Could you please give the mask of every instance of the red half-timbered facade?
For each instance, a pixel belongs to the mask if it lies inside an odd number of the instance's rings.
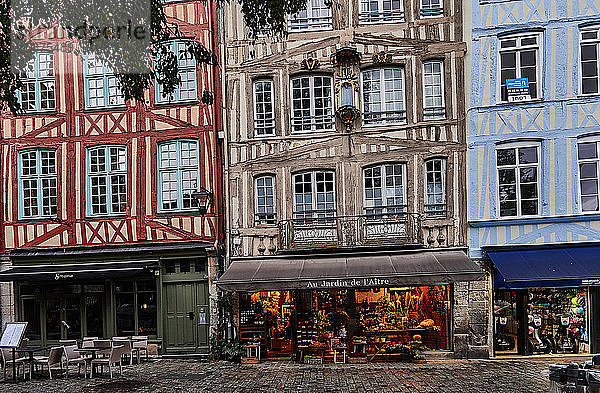
[[[164,350],[202,352],[208,350],[208,332],[213,308],[208,301],[212,278],[216,273],[216,253],[222,226],[221,202],[220,109],[220,77],[218,67],[189,61],[178,54],[182,83],[173,96],[165,97],[154,84],[145,94],[145,102],[123,101],[108,70],[93,58],[59,51],[36,54],[33,71],[20,98],[26,114],[17,115],[2,111],[1,121],[0,249],[9,268],[3,281],[14,280],[16,318],[26,320],[39,311],[41,320],[29,322],[41,342],[90,335],[147,335],[158,341]],[[196,40],[216,52],[218,41],[218,12],[213,1],[183,1],[164,4],[168,22],[178,24],[186,40]],[[105,287],[100,300],[103,318],[101,322],[91,320],[84,306],[78,315],[68,307],[89,302],[86,286],[88,282]],[[54,28],[39,33],[35,38],[55,45],[67,41],[65,31]],[[71,264],[79,264],[83,268],[91,263],[115,265],[97,275],[79,276]],[[193,191],[212,191],[212,204],[205,215],[200,214]],[[56,285],[81,288],[64,291],[78,299],[72,302],[58,296],[52,304],[44,299],[55,290]],[[78,333],[51,324],[66,318],[77,319]],[[214,101],[207,105],[200,100],[204,91],[213,92]],[[41,266],[55,266],[56,274],[50,281]],[[173,51],[179,51],[179,39],[173,41]],[[189,305],[181,306],[181,299],[189,297]],[[133,319],[129,322],[126,310],[133,310]],[[131,274],[133,268],[140,269],[140,275]],[[146,312],[154,307],[155,317]]]

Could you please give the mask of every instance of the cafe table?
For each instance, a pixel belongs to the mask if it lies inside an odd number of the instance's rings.
[[[16,352],[23,353],[28,353],[28,361],[30,364],[30,380],[32,377],[33,373],[34,361],[35,359],[34,354],[37,352],[42,352],[47,350],[51,348],[50,346],[33,346],[31,347],[24,347],[16,348]]]
[[[79,348],[77,351],[81,353],[87,353],[91,354],[91,358],[92,360],[96,359],[97,355],[98,352],[110,350],[111,349],[110,345],[109,347],[97,347]]]

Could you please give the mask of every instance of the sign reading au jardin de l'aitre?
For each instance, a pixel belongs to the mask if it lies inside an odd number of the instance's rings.
[[[351,279],[328,279],[308,282],[306,288],[311,289],[334,288],[361,287],[373,287],[390,285],[390,280],[383,278],[353,278]]]

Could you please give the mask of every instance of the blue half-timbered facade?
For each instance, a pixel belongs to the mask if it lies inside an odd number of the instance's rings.
[[[471,66],[468,117],[468,164],[470,257],[488,262],[494,278],[494,323],[496,353],[574,352],[600,349],[594,342],[594,332],[598,327],[594,313],[595,299],[598,295],[593,284],[598,282],[600,249],[599,161],[600,157],[600,93],[599,80],[600,0],[529,0],[517,1],[495,0],[472,0],[466,15],[472,22],[469,56]],[[514,80],[527,82],[529,91],[518,94],[511,86]]]

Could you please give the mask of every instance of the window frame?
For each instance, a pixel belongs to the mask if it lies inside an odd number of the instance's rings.
[[[274,174],[267,173],[263,174],[260,174],[254,177],[254,225],[257,227],[264,227],[273,226],[277,225],[277,209],[276,194],[277,190],[276,185],[276,177]],[[272,190],[272,195],[273,203],[271,207],[273,211],[272,213],[267,212],[261,213],[258,210],[260,206],[259,203],[258,187],[259,189],[258,181],[261,179],[265,179],[270,178],[272,182],[271,186]],[[267,218],[270,214],[273,216],[272,219]],[[266,209],[270,206],[264,205]],[[262,219],[261,215],[266,216]],[[263,188],[267,188],[267,186],[263,186]]]
[[[290,116],[291,134],[304,134],[322,132],[328,132],[335,131],[336,127],[335,123],[334,102],[334,83],[333,79],[330,75],[320,74],[303,74],[299,75],[290,76],[289,81],[290,107]],[[296,80],[302,79],[305,78],[309,78],[310,105],[309,109],[311,122],[310,123],[310,130],[295,130],[294,103],[293,92],[294,94],[293,81]],[[330,122],[331,128],[317,129],[315,99],[316,101],[315,90],[315,86],[314,82],[315,78],[327,78],[331,84],[329,86],[330,94],[329,98],[330,106],[322,109],[329,109],[331,113],[330,118]],[[325,124],[326,117],[323,115],[323,124]],[[300,123],[300,127],[303,127],[304,123]],[[322,100],[325,97],[321,97]]]
[[[404,125],[408,124],[407,99],[407,91],[405,65],[390,65],[392,66],[374,67],[365,69],[360,71],[360,80],[362,92],[362,125],[365,127],[374,127],[394,125]],[[380,77],[379,83],[380,81],[381,86],[385,86],[385,69],[390,69],[394,70],[397,69],[401,71],[402,83],[402,111],[405,114],[401,115],[400,120],[392,121],[383,120],[375,122],[366,120],[366,115],[367,101],[365,98],[365,81],[364,77],[365,73],[370,72],[379,71]],[[384,97],[386,90],[384,89],[379,91],[380,95],[380,101],[382,108],[386,103],[382,97]],[[386,113],[382,111],[380,112],[368,112],[371,113]]]
[[[578,138],[576,142],[577,148],[577,180],[578,186],[577,190],[579,194],[578,200],[580,205],[580,212],[583,214],[598,214],[600,211],[600,144],[600,135],[587,136],[589,137]],[[597,185],[595,194],[598,200],[598,209],[594,210],[583,210],[583,196],[581,184],[582,179],[581,176],[581,165],[586,163],[596,163],[596,177]],[[596,143],[596,158],[588,159],[580,159],[578,150],[580,145],[586,143]]]
[[[128,174],[128,150],[126,145],[110,144],[104,145],[97,145],[86,148],[86,194],[86,217],[93,217],[122,216],[126,216],[129,205]],[[94,213],[92,202],[93,201],[91,177],[104,177],[106,180],[106,213]],[[115,175],[123,175],[125,178],[125,211],[121,212],[114,212],[112,204],[112,191],[113,185],[110,177]],[[96,150],[104,150],[105,164],[105,171],[94,173],[91,172],[91,153]],[[116,148],[123,151],[125,156],[125,170],[111,170],[110,167],[112,163],[110,153],[111,148]]]
[[[315,169],[313,170],[307,170],[296,172],[292,174],[292,186],[293,206],[292,216],[294,221],[304,222],[314,220],[319,220],[336,217],[337,215],[337,208],[336,175],[335,170],[325,169]],[[318,199],[317,196],[318,190],[316,178],[318,173],[328,174],[328,173],[332,174],[333,192],[333,209],[317,210]],[[304,175],[309,173],[311,174],[311,203],[312,209],[310,212],[310,217],[307,217],[306,210],[298,211],[297,208],[296,177]],[[303,217],[297,217],[300,213]]]
[[[315,0],[307,0],[307,5],[306,10],[307,14],[306,23],[306,27],[295,27],[295,23],[294,21],[297,14],[288,15],[287,27],[289,33],[305,32],[322,31],[326,31],[333,30],[333,7],[327,7],[324,0],[316,0],[318,1],[322,1],[322,5],[321,9],[326,8],[329,10],[329,16],[322,18],[316,18],[320,20],[325,18],[325,22],[318,23],[314,21],[315,17],[311,17],[307,16],[313,11],[313,6],[312,2]],[[314,25],[319,25],[315,28]]]
[[[582,96],[595,96],[600,94],[600,25],[592,25],[590,26],[581,27],[579,31],[579,67],[580,71],[579,82],[579,94]],[[588,44],[586,45],[594,44],[596,48],[596,93],[585,93],[583,90],[583,81],[584,77],[583,72],[583,53],[582,46]],[[596,32],[596,39],[584,39],[583,35],[590,32]]]
[[[440,7],[434,8],[429,6],[424,8],[424,1],[428,1],[426,0],[420,0],[419,5],[419,15],[421,19],[437,18],[444,17],[445,12],[444,7],[444,0],[439,0]],[[434,0],[427,0],[431,3]]]
[[[162,45],[170,45],[170,49],[176,56],[178,60],[178,73],[180,76],[182,72],[188,72],[193,70],[195,89],[195,98],[180,98],[182,80],[179,86],[177,86],[174,92],[166,99],[161,98],[161,86],[155,78],[154,84],[154,99],[156,105],[164,105],[186,103],[195,103],[199,101],[198,96],[198,71],[197,62],[195,58],[192,61],[193,65],[186,65],[183,69],[180,63],[180,53],[179,44],[186,44],[194,41],[190,38],[186,38],[184,39],[178,39],[170,40]],[[189,62],[189,59],[185,60]]]
[[[446,119],[446,109],[445,90],[445,86],[444,61],[440,59],[429,59],[422,62],[423,73],[422,77],[423,111],[423,121],[441,120]],[[426,105],[426,91],[425,93],[426,85],[425,80],[426,76],[425,69],[426,65],[437,63],[440,65],[440,78],[441,100],[441,106],[428,108]],[[436,113],[434,111],[433,115],[427,115],[426,112],[427,109],[439,109],[443,110],[443,113]]]
[[[362,167],[362,194],[363,198],[362,214],[373,219],[388,217],[396,217],[400,215],[408,213],[408,192],[407,163],[402,161],[396,161],[398,162],[382,163],[369,165]],[[402,193],[401,197],[404,203],[401,205],[388,205],[386,189],[387,185],[386,178],[386,166],[394,166],[399,164],[401,168],[402,184]],[[378,167],[381,168],[380,181],[381,179],[381,196],[382,206],[367,206],[367,192],[365,171],[369,169],[373,169]],[[378,209],[382,209],[382,213],[368,213],[367,209]],[[390,212],[389,209],[398,209],[401,211],[394,211]],[[398,196],[394,194],[393,198],[397,198]]]
[[[266,78],[258,78],[252,81],[253,98],[254,126],[254,137],[268,137],[276,135],[275,108],[274,97],[274,83],[272,79]],[[257,97],[257,85],[261,83],[268,83],[270,86],[271,100],[270,98],[271,110],[271,119],[258,119],[259,112],[258,111],[258,107],[259,103]],[[259,126],[258,123],[261,122],[266,123],[267,121],[271,121],[271,126]],[[270,133],[260,133],[257,131],[268,129],[272,129]],[[260,102],[264,105],[266,101]],[[266,112],[262,115],[266,116]],[[263,93],[264,96],[264,90]]]
[[[33,76],[30,78],[27,71],[23,71],[22,81],[24,84],[33,82],[34,86],[35,108],[27,110],[23,109],[23,91],[19,88],[16,93],[18,101],[21,106],[21,111],[25,114],[46,113],[57,112],[57,105],[56,82],[55,57],[53,52],[45,51],[38,51],[34,53],[33,66]],[[42,91],[41,89],[42,83],[52,82],[53,107],[42,108]],[[44,77],[40,76],[40,58],[42,55],[46,55],[50,56],[52,64],[51,71],[52,69],[52,75],[48,75]],[[28,64],[32,61],[30,60]]]
[[[543,32],[535,30],[531,32],[521,32],[512,34],[504,35],[498,37],[497,48],[498,63],[497,72],[497,103],[502,104],[516,104],[533,102],[538,101],[543,99],[542,94],[543,90],[542,88],[543,80],[542,76],[544,64],[542,55],[543,51]],[[501,56],[502,52],[515,51],[519,54],[521,50],[525,50],[537,47],[536,54],[536,97],[526,101],[512,102],[503,99],[502,94],[502,63]],[[503,49],[500,47],[503,40],[517,39],[519,42],[516,47]],[[531,45],[521,46],[520,43],[523,38],[530,38],[536,36],[536,46]],[[516,79],[522,77],[520,62],[520,56],[515,56]]]
[[[133,327],[136,332],[145,334],[151,337],[156,337],[158,334],[159,307],[158,286],[155,279],[151,278],[147,278],[143,279],[136,279],[129,281],[133,284],[131,290],[125,290],[117,291],[120,282],[126,282],[126,280],[116,280],[114,283],[114,290],[112,295],[112,299],[115,309],[116,314],[117,303],[118,305],[117,298],[120,295],[132,295],[133,299]],[[140,316],[139,318],[140,295],[144,296],[147,294],[154,294],[154,325],[153,329],[155,329],[157,333],[140,332]],[[144,281],[148,281],[146,282],[154,281],[154,290],[140,289],[139,283]],[[114,330],[118,335],[117,315],[115,314],[114,322]]]
[[[359,25],[382,24],[396,23],[405,21],[404,0],[399,0],[400,9],[395,11],[390,11],[392,14],[397,12],[400,15],[396,17],[392,16],[391,15],[390,19],[385,20],[382,14],[386,11],[380,11],[383,10],[383,4],[385,0],[358,0],[358,15]],[[377,16],[375,21],[372,16],[368,16],[369,20],[365,20],[365,14],[369,15],[374,13],[367,11],[361,11],[364,4],[369,5],[370,1],[377,1],[378,7]],[[394,0],[389,0],[393,4]]]
[[[59,209],[59,198],[58,191],[59,187],[58,164],[59,161],[57,157],[58,151],[55,149],[45,148],[28,148],[17,152],[17,167],[18,189],[18,220],[30,220],[54,218],[58,217]],[[36,207],[39,214],[33,215],[25,215],[24,196],[24,191],[23,182],[26,180],[36,180]],[[42,181],[45,179],[50,180],[54,179],[55,183],[56,213],[43,214],[44,205],[43,202],[44,197]],[[23,154],[35,152],[36,172],[35,176],[29,175],[25,176],[23,173]],[[54,155],[54,173],[42,174],[42,159],[41,152],[52,152]],[[50,204],[50,210],[52,210],[52,205]]]
[[[521,141],[515,142],[499,144],[495,146],[495,159],[494,163],[496,170],[496,187],[497,217],[501,219],[506,219],[527,217],[528,218],[541,216],[542,198],[541,192],[542,174],[542,145],[540,141]],[[521,186],[519,169],[526,167],[531,167],[535,165],[536,171],[537,213],[524,215],[522,212],[522,208],[521,204],[522,200],[520,185]],[[501,215],[500,196],[500,169],[508,169],[510,168],[517,172],[515,176],[516,198],[517,210],[515,215]],[[519,164],[518,149],[523,148],[530,148],[535,146],[537,153],[537,164]],[[498,166],[498,150],[516,149],[515,164]]]
[[[445,157],[433,157],[425,160],[423,166],[424,172],[424,213],[427,218],[446,218],[448,213],[447,188],[447,163],[448,159]],[[436,204],[438,203],[430,204],[428,202],[428,183],[427,174],[428,176],[427,163],[438,161],[441,161],[441,179],[443,202],[444,210],[428,210],[428,206],[440,206],[443,204]]]
[[[196,191],[200,191],[201,179],[201,172],[200,168],[201,156],[200,143],[197,139],[181,138],[163,140],[157,143],[157,194],[157,213],[171,213],[194,212],[198,212],[198,207],[191,204],[189,208],[184,208],[183,206],[182,171],[196,169]],[[178,208],[165,209],[163,206],[163,181],[161,176],[163,172],[171,172],[176,171],[177,199]],[[196,145],[197,161],[196,166],[181,166],[181,143],[193,143]],[[171,143],[176,143],[176,159],[177,163],[175,167],[168,167],[162,168],[161,163],[161,147]]]
[[[83,67],[84,89],[84,99],[85,109],[88,110],[117,109],[117,108],[126,109],[126,101],[119,86],[114,72],[102,62],[98,60],[102,68],[102,74],[89,74],[89,65],[90,57],[93,56],[95,61],[95,56],[89,54],[83,56]],[[102,80],[103,88],[103,97],[104,105],[92,106],[90,104],[90,95],[89,82],[92,80]],[[116,98],[122,97],[122,103],[110,104],[110,83],[111,78],[115,78],[115,88],[117,92]]]

